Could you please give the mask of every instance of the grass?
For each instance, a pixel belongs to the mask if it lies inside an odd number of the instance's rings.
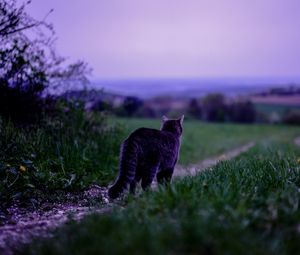
[[[79,190],[94,182],[104,186],[113,179],[117,170],[119,149],[119,145],[121,140],[124,135],[121,127],[108,124],[106,117],[98,115],[89,116],[85,115],[81,108],[72,107],[74,108],[67,108],[68,112],[62,111],[60,116],[54,119],[46,119],[44,125],[27,128],[14,126],[11,122],[0,121],[0,204],[4,207],[15,201],[32,203],[37,202],[35,195],[42,194],[42,200],[49,198],[50,193],[60,190]]]
[[[145,192],[136,197],[129,197],[119,203],[127,207],[122,211],[118,205],[115,211],[108,215],[95,215],[87,217],[80,223],[70,221],[67,225],[55,232],[52,239],[39,239],[17,251],[18,254],[184,254],[288,254],[297,252],[300,242],[299,227],[300,215],[299,206],[300,170],[298,161],[300,150],[291,145],[291,140],[299,134],[299,127],[258,125],[216,124],[193,121],[185,121],[180,158],[180,163],[184,165],[200,161],[251,141],[260,144],[236,159],[218,164],[213,169],[202,172],[195,177],[189,177],[174,180],[171,186],[159,188],[155,191]],[[24,129],[5,122],[0,122],[0,198],[2,207],[13,201],[34,200],[36,191],[43,194],[42,200],[49,199],[50,193],[59,190],[79,190],[94,182],[105,186],[114,179],[118,170],[119,147],[123,139],[136,128],[143,127],[159,128],[159,120],[135,119],[108,119],[104,116],[84,114],[82,110],[75,107],[55,120],[46,121],[43,126],[29,129]]]
[[[229,150],[247,143],[250,142],[257,142],[263,139],[272,139],[275,137],[280,137],[286,141],[290,141],[295,137],[300,134],[299,127],[295,127],[283,125],[265,125],[261,124],[249,125],[222,123],[208,123],[197,121],[185,121],[179,163],[185,165],[192,163],[196,163],[206,158],[221,154]],[[117,121],[127,126],[128,126],[127,133],[137,128],[142,127],[160,128],[160,123],[158,120],[142,119],[118,119]]]
[[[46,121],[42,126],[24,129],[3,121],[0,124],[0,201],[2,206],[6,207],[13,202],[17,201],[29,205],[34,204],[35,206],[49,198],[51,193],[58,191],[77,191],[93,183],[106,186],[113,181],[118,171],[119,148],[123,139],[135,129],[143,126],[158,128],[160,124],[159,120],[141,119],[112,119],[99,115],[85,115],[81,108],[75,105],[62,108],[61,115],[57,118]],[[258,125],[212,124],[194,121],[186,121],[184,125],[184,132],[179,164],[186,164],[198,162],[205,158],[220,154],[228,150],[251,141],[257,141],[268,136],[283,136],[287,139],[293,138],[299,130],[295,127]],[[59,199],[55,194],[52,199]],[[41,195],[40,200],[36,197]]]
[[[107,215],[95,215],[87,217],[80,223],[71,222],[56,232],[53,238],[38,240],[18,251],[17,254],[112,254],[296,254],[300,248],[300,237],[299,230],[300,212],[299,208],[300,196],[300,166],[298,162],[300,150],[291,144],[274,142],[269,141],[260,144],[233,160],[220,163],[213,168],[200,173],[196,176],[175,180],[169,187],[161,187],[157,190],[146,192],[135,198],[129,198],[127,208],[123,210],[117,209],[114,213]]]

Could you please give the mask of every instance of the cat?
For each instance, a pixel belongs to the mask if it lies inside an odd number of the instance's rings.
[[[144,191],[150,186],[155,176],[156,176],[158,183],[169,183],[172,177],[175,165],[178,159],[180,147],[180,140],[183,130],[183,125],[184,115],[179,119],[169,119],[165,116],[162,117],[162,125],[160,130],[147,128],[140,128],[131,133],[127,139],[122,143],[120,157],[119,175],[116,181],[108,190],[108,196],[112,199],[119,197],[128,187],[130,184],[130,192],[134,194],[135,192],[136,186],[141,180],[141,185]]]

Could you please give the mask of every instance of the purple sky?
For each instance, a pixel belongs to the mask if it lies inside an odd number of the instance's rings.
[[[258,77],[262,76],[283,77],[300,76],[300,0],[34,0],[27,10],[35,18],[43,18],[50,9],[54,8],[54,12],[47,19],[54,24],[58,38],[56,45],[60,54],[75,59],[85,59],[94,70],[93,75],[95,79],[150,77],[153,78],[170,77]]]

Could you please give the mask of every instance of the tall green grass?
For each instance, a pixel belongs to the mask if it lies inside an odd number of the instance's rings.
[[[223,162],[195,176],[174,181],[171,186],[161,187],[157,190],[144,193],[138,197],[129,199],[128,207],[123,210],[117,209],[114,213],[107,215],[98,215],[90,216],[78,223],[72,221],[55,233],[53,238],[37,241],[21,250],[16,254],[75,254],[226,254],[297,254],[300,249],[299,223],[300,219],[300,166],[297,159],[300,153],[299,149],[287,144],[264,143],[243,154],[238,158],[227,162]]]
[[[15,126],[9,122],[0,121],[0,199],[2,203],[29,198],[35,190],[45,194],[49,192],[57,190],[78,190],[93,182],[103,185],[113,179],[117,170],[119,150],[120,143],[124,135],[121,126],[108,124],[106,117],[99,114],[95,114],[87,115],[80,107],[70,106],[62,111],[54,118],[46,118],[42,125],[25,128]]]
[[[116,178],[118,170],[119,149],[122,142],[131,132],[140,127],[148,127],[159,128],[161,120],[133,119],[115,119],[96,113],[86,113],[80,106],[71,104],[60,108],[60,114],[53,118],[46,117],[42,125],[26,128],[15,126],[11,122],[0,121],[0,201],[2,206],[14,201],[35,201],[35,194],[42,194],[44,200],[52,191],[63,190],[79,190],[93,183],[106,186]],[[218,124],[212,124],[195,121],[185,121],[179,164],[186,164],[198,162],[204,159],[221,153],[250,141],[257,141],[276,136],[289,141],[299,133],[299,128],[283,126]]]

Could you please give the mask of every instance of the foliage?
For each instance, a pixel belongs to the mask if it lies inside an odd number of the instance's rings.
[[[201,119],[202,117],[202,110],[201,106],[199,102],[200,101],[195,98],[194,98],[190,100],[189,105],[187,111],[188,112],[190,116],[196,119]]]
[[[95,111],[104,112],[111,112],[112,110],[112,105],[108,102],[104,100],[99,100],[92,104],[91,110]]]
[[[210,94],[203,98],[203,111],[204,119],[208,121],[214,121],[223,122],[226,120],[227,110],[225,99],[224,95],[220,94]]]
[[[289,111],[283,118],[283,123],[296,125],[300,125],[300,110],[296,111],[297,110],[293,111]]]
[[[142,107],[143,103],[140,99],[136,97],[135,97],[130,96],[126,97],[123,103],[123,107],[127,116],[132,116]]]
[[[108,123],[105,116],[99,115],[86,115],[80,104],[70,104],[60,103],[58,112],[55,117],[45,118],[42,125],[23,128],[17,127],[13,123],[2,120],[0,123],[0,200],[2,205],[15,201],[27,201],[33,197],[36,192],[42,191],[43,193],[58,190],[73,190],[82,188],[93,182],[100,184],[106,184],[115,177],[117,171],[119,148],[120,142],[123,136],[121,126],[114,126]]]
[[[300,237],[298,232],[300,216],[299,204],[300,200],[300,169],[296,156],[300,151],[292,146],[271,143],[267,146],[261,145],[254,148],[232,161],[220,163],[213,168],[200,173],[195,177],[188,177],[174,182],[171,186],[161,187],[156,191],[149,191],[134,199],[129,199],[129,204],[125,210],[119,210],[109,215],[95,215],[87,217],[81,222],[72,222],[56,232],[52,238],[45,240],[38,240],[21,250],[16,254],[145,254],[294,254],[299,252]]]
[[[230,121],[234,122],[245,123],[251,123],[255,122],[256,114],[254,106],[250,101],[242,102],[244,101],[239,101],[237,102],[233,102],[233,103],[229,105],[229,117]]]
[[[44,100],[46,92],[53,92],[53,90],[61,89],[62,85],[66,86],[70,83],[82,83],[87,82],[87,75],[89,72],[87,65],[81,61],[76,62],[67,66],[64,58],[57,56],[54,49],[54,38],[55,34],[52,25],[47,23],[45,19],[41,21],[37,21],[28,15],[25,10],[30,1],[19,6],[16,0],[1,0],[0,3],[0,100],[0,115],[6,119],[10,119],[16,123],[27,124],[39,119],[48,105],[46,104],[49,100]]]

